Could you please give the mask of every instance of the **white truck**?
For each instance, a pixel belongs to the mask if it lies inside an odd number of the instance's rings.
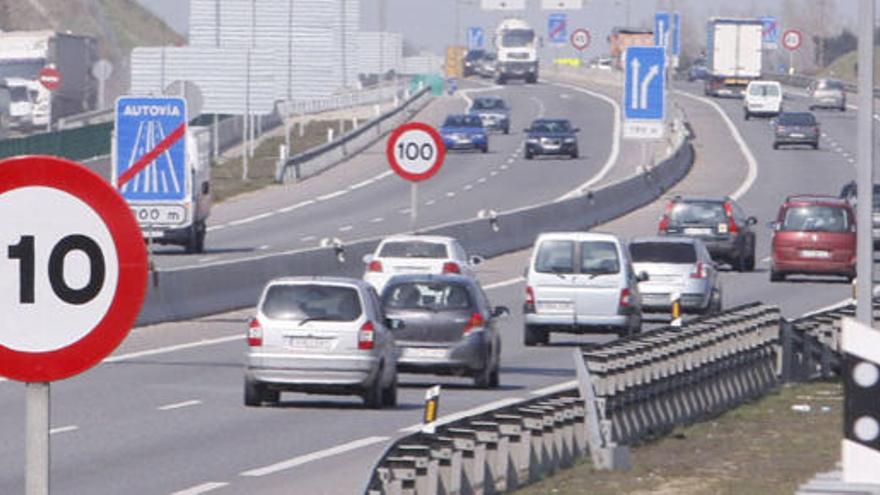
[[[13,126],[23,128],[46,125],[50,118],[54,119],[95,109],[97,99],[97,82],[91,73],[92,65],[98,60],[96,40],[92,37],[45,31],[9,31],[0,33],[0,79],[5,80],[13,94],[11,118]],[[51,93],[39,83],[39,71],[46,67],[53,67],[61,73],[61,85]],[[51,95],[51,106],[48,101]]]
[[[705,94],[711,96],[741,96],[750,81],[760,79],[762,71],[762,22],[756,19],[711,18],[708,22],[707,29],[708,75],[705,85]]]
[[[538,38],[535,32],[525,20],[509,18],[502,21],[497,27],[494,38],[494,43],[497,53],[495,81],[499,84],[503,84],[512,79],[521,79],[528,83],[536,83],[538,79]]]

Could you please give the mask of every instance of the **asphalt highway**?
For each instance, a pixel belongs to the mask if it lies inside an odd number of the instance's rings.
[[[573,380],[572,345],[612,339],[606,335],[554,335],[548,347],[525,348],[522,343],[523,269],[528,252],[523,251],[492,259],[480,267],[479,276],[494,304],[510,306],[511,314],[501,325],[503,338],[501,389],[473,390],[468,379],[402,374],[399,407],[393,410],[364,410],[358,398],[286,394],[280,407],[253,409],[242,406],[242,357],[247,309],[192,321],[137,328],[110,360],[77,378],[53,384],[53,492],[58,494],[179,493],[329,494],[356,493],[363,487],[371,466],[388,441],[407,432],[419,422],[425,387],[442,384],[441,417],[499,405]],[[841,279],[799,279],[771,285],[767,268],[770,232],[765,226],[787,193],[834,193],[855,174],[843,151],[853,154],[855,127],[854,112],[820,116],[825,134],[821,150],[771,150],[768,121],[743,121],[739,100],[704,100],[696,86],[682,85],[674,99],[687,115],[695,134],[696,163],[691,173],[670,194],[736,195],[746,210],[759,218],[758,270],[751,274],[723,273],[725,306],[759,300],[780,305],[789,317],[848,297],[852,288]],[[425,187],[420,198],[437,202],[424,208],[425,224],[473,217],[480,208],[505,209],[554,199],[601,174],[613,151],[613,106],[601,99],[560,86],[540,85],[534,87],[512,86],[500,91],[514,106],[514,128],[517,132],[544,107],[544,114],[570,116],[582,130],[582,161],[524,161],[516,154],[522,135],[494,136],[490,155],[452,155],[436,183]],[[310,181],[291,187],[289,198],[281,188],[234,202],[238,207],[218,208],[214,226],[230,224],[209,234],[208,246],[216,251],[203,256],[160,256],[164,266],[182,266],[209,257],[243,257],[265,245],[271,249],[295,249],[315,243],[302,238],[326,236],[346,225],[353,226],[335,237],[373,236],[407,228],[408,186],[388,176],[340,195],[279,214],[231,226],[237,215],[260,215],[268,211],[262,206],[304,201],[332,193],[335,186],[354,184],[385,171],[384,158],[376,149]],[[4,381],[0,391],[0,493],[22,493],[24,448],[24,386]],[[663,204],[662,200],[599,228],[627,237],[654,233]],[[625,143],[602,181],[631,174],[638,164],[636,147]],[[465,103],[454,98],[430,106],[424,119],[437,123],[443,114]],[[585,83],[589,89],[619,100],[619,89],[605,84]],[[797,96],[785,102],[794,107],[806,104]]]

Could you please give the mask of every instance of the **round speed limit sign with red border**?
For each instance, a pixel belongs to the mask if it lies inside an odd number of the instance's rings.
[[[392,132],[387,142],[386,155],[390,166],[400,177],[413,182],[419,182],[429,179],[438,172],[444,162],[446,150],[440,134],[433,127],[420,122],[412,122],[400,126]]]
[[[110,184],[83,166],[60,158],[45,156],[25,156],[0,161],[0,263],[0,375],[23,382],[48,382],[71,377],[97,364],[120,344],[134,324],[146,293],[147,259],[142,233],[127,204]]]
[[[794,29],[789,29],[784,32],[782,36],[782,42],[785,49],[792,51],[797,50],[802,44],[803,35],[800,30]]]

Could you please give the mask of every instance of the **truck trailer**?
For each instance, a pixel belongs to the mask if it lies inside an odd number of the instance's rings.
[[[536,83],[538,79],[538,40],[535,32],[528,23],[520,19],[510,18],[502,21],[498,26],[495,33],[494,42],[497,51],[496,74],[495,79],[497,84],[503,84],[512,79],[521,79],[528,83]]]
[[[709,96],[728,96],[737,97],[742,96],[748,83],[761,77],[762,67],[762,21],[755,19],[712,18],[708,21],[707,29],[708,76],[705,85],[705,93]]]

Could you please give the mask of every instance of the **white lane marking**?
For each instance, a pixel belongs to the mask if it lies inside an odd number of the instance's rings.
[[[272,216],[275,212],[268,212],[264,213],[238,220],[232,221],[227,224],[230,226],[237,226],[242,225],[263,219]]]
[[[494,176],[493,177],[498,175],[500,173],[494,170],[493,170],[491,171],[490,172],[490,176]]]
[[[855,164],[856,162],[856,160],[852,158],[850,158],[846,161],[851,164]]]
[[[369,221],[372,223],[379,223],[384,221],[384,218],[382,217],[376,217],[372,219]]]
[[[209,262],[215,260],[219,258],[218,256],[208,256],[210,257],[206,257],[197,259],[197,263],[204,263]]]
[[[464,99],[466,104],[468,108],[472,105],[473,101],[470,97],[469,94],[473,93],[488,92],[488,91],[501,90],[504,88],[498,85],[493,85],[487,87],[481,88],[477,88],[465,89],[458,91],[458,95]]]
[[[317,239],[316,236],[315,236],[309,235],[311,236],[306,236],[301,238],[300,241],[303,242],[308,242],[313,241]]]
[[[244,334],[211,339],[207,339],[186,343],[151,349],[147,350],[112,356],[103,360],[102,363],[114,363],[138,358],[147,357],[164,354],[172,352],[232,342],[239,340],[244,340]],[[244,321],[241,326],[244,328]]]
[[[578,380],[572,380],[565,382],[549,386],[539,389],[531,391],[530,394],[538,396],[542,395],[546,395],[562,391],[578,386]]]
[[[228,226],[225,224],[221,224],[219,225],[215,225],[207,227],[206,231],[209,232],[213,232],[225,229]]]
[[[428,206],[430,206],[436,203],[436,200],[432,199],[425,202],[427,203],[424,203]]]
[[[271,465],[242,472],[239,476],[252,477],[260,477],[286,470],[308,463],[337,455],[374,444],[387,441],[391,438],[382,436],[371,436],[323,450],[296,457]]]
[[[452,198],[456,196],[456,194],[457,193],[449,191],[451,192],[447,192],[446,195],[447,197]]]
[[[602,180],[617,163],[620,152],[621,141],[620,106],[617,101],[603,94],[572,85],[564,84],[555,84],[556,86],[568,88],[588,95],[601,100],[612,106],[614,114],[613,119],[612,144],[611,151],[603,166],[598,173],[576,188],[561,196],[556,201],[560,201],[584,194],[588,188]]]
[[[194,406],[202,404],[202,401],[198,400],[187,400],[189,401],[184,401],[176,403],[166,405],[156,408],[161,411],[168,411],[188,407]]]
[[[344,189],[342,190],[336,191],[334,192],[319,196],[316,199],[319,201],[324,201],[338,197],[346,194],[349,192],[348,191]]]
[[[473,187],[473,185],[471,184],[466,184],[463,188],[463,190],[467,191],[472,189]]]
[[[208,482],[197,486],[187,489],[175,492],[171,495],[199,495],[230,485],[226,482]]]
[[[523,401],[523,399],[518,397],[510,397],[492,402],[467,410],[461,411],[438,418],[434,423],[437,427],[465,417],[481,414],[491,410],[500,408],[515,404]],[[421,430],[424,426],[421,422],[398,430],[403,433],[413,433]]]
[[[405,209],[398,210],[398,213],[405,215],[410,213],[410,208],[403,208]]]
[[[480,183],[484,183],[488,180],[487,179],[486,177],[482,177],[476,180],[478,181],[476,182]]]
[[[79,428],[75,425],[68,426],[60,427],[50,429],[49,433],[52,435],[60,434],[70,432],[77,431]]]
[[[507,160],[508,165],[509,164],[511,164],[515,162],[515,158],[512,157]]]
[[[517,277],[483,286],[483,290],[491,290],[505,287],[513,285],[525,281],[525,277]]]
[[[545,113],[546,109],[544,104],[542,100],[541,100],[536,97],[531,97],[530,99],[535,102],[538,106],[538,113],[536,117],[539,118],[543,117]]]
[[[510,167],[508,165],[504,164],[503,164],[498,167],[502,170],[506,170]]]
[[[287,213],[303,207],[308,206],[317,202],[313,200],[307,200],[299,203],[276,210],[279,213]]]
[[[349,231],[353,229],[353,226],[351,225],[346,225],[348,226],[343,226],[338,229],[341,232],[345,232]]]
[[[259,247],[258,250],[260,250],[264,251],[269,249],[271,247],[268,245],[263,245]]]
[[[349,190],[355,190],[368,185],[372,183],[373,179],[371,178],[355,184],[348,187]]]
[[[715,109],[724,121],[746,160],[748,165],[747,177],[737,190],[730,195],[733,199],[738,200],[750,189],[757,178],[758,172],[758,163],[744,139],[736,126],[723,109],[715,102],[710,99],[690,94],[676,89],[676,93],[708,105]]]

